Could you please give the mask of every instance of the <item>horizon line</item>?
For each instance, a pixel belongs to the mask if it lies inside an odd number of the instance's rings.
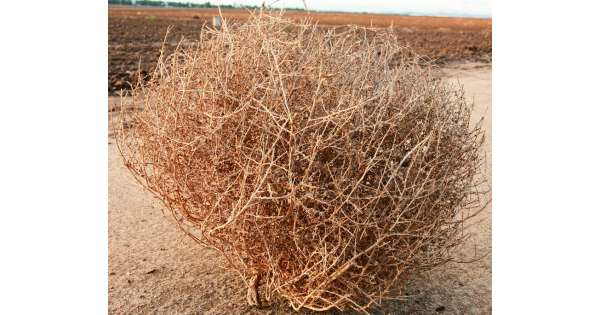
[[[306,9],[303,7],[285,7],[281,8],[273,8],[271,9],[284,10],[305,11],[309,12],[336,13],[367,14],[391,15],[406,16],[412,16],[417,17],[421,16],[426,17],[438,17],[461,18],[492,19],[492,14],[482,14],[456,13],[440,11],[442,12],[423,12],[413,11],[415,12],[407,11],[403,12],[389,11],[358,11],[334,9]],[[220,6],[215,4],[214,7],[206,8],[197,8],[162,6],[158,6],[138,4],[109,4],[109,6],[145,7],[154,8],[163,8],[189,10],[201,10],[205,9],[216,8]],[[257,7],[249,6],[245,6],[235,6],[232,8],[227,7],[222,9],[251,9]]]

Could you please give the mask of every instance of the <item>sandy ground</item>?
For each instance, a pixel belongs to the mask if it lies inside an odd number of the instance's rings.
[[[113,140],[109,135],[108,144],[109,159],[108,163],[109,261],[109,314],[292,314],[292,309],[283,304],[269,306],[259,309],[246,306],[244,286],[234,273],[219,269],[221,261],[217,254],[211,250],[200,247],[180,231],[167,213],[163,214],[161,203],[139,185],[124,167]],[[371,312],[377,314],[491,314],[491,205],[478,217],[481,222],[470,228],[474,235],[473,241],[460,249],[461,260],[488,253],[484,258],[471,264],[451,263],[423,275],[414,277],[407,285],[404,292],[409,297],[404,301],[390,301]],[[488,136],[486,143],[488,174],[491,184],[491,69],[489,65],[466,64],[444,69],[449,81],[463,83],[467,96],[476,103],[473,120],[486,116],[485,126]],[[119,99],[111,97],[109,102],[109,117],[115,114],[110,108],[119,103]]]

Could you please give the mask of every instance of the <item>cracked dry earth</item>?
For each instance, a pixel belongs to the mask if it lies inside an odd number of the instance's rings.
[[[168,213],[163,213],[161,202],[140,186],[124,166],[111,134],[108,136],[108,179],[109,293],[109,314],[288,314],[294,311],[280,301],[272,305],[259,308],[246,306],[245,287],[234,272],[222,270],[219,266],[222,261],[214,251],[200,247],[180,231]],[[460,248],[460,258],[466,259],[488,253],[484,258],[470,264],[452,263],[411,279],[404,289],[406,300],[385,302],[381,307],[369,310],[375,314],[491,314],[491,205],[479,217],[479,223],[469,228],[474,235],[471,242]],[[476,103],[473,121],[485,115],[488,178],[491,182],[491,65],[463,64],[444,70],[449,81],[463,83],[467,96]],[[109,119],[118,113],[114,110],[120,101],[118,97],[109,97]]]

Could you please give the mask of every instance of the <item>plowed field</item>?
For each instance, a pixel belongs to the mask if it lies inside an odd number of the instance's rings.
[[[173,9],[138,7],[109,7],[108,23],[108,93],[114,95],[123,89],[128,89],[130,83],[139,79],[138,67],[144,79],[154,68],[168,27],[172,26],[167,42],[166,49],[173,49],[182,37],[190,41],[198,40],[205,24],[209,25],[213,16],[218,14],[217,9]],[[352,24],[379,27],[388,27],[392,25],[404,45],[412,47],[418,54],[425,56],[440,64],[469,61],[490,62],[492,50],[492,19],[449,18],[345,13],[308,13],[300,11],[291,11],[285,14],[290,18],[297,19],[311,18],[324,27],[342,26]],[[247,18],[249,14],[247,10],[222,10],[225,18],[238,20]]]

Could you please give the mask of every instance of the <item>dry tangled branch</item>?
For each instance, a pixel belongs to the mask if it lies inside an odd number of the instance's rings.
[[[390,296],[390,289],[401,284],[409,274],[426,270],[451,260],[452,250],[466,239],[463,223],[483,207],[480,190],[483,133],[479,125],[469,125],[472,107],[465,100],[463,93],[444,84],[431,66],[425,66],[407,49],[399,46],[392,32],[354,27],[325,30],[308,22],[298,23],[258,11],[249,21],[206,33],[195,47],[182,47],[160,61],[149,84],[133,88],[133,102],[145,110],[123,114],[117,142],[126,164],[139,181],[162,200],[184,230],[200,244],[219,250],[230,268],[238,272],[249,286],[249,302],[254,303],[254,288],[259,282],[268,301],[276,294],[286,299],[294,309],[326,310],[351,308],[360,312]]]

